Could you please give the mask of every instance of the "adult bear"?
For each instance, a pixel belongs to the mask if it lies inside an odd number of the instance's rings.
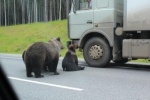
[[[73,71],[84,70],[85,67],[78,66],[78,60],[75,49],[76,49],[76,48],[75,44],[70,44],[72,45],[68,46],[68,51],[67,51],[65,56],[62,62],[62,65],[63,71]]]
[[[52,38],[51,40],[46,43],[42,42],[37,42],[32,45],[26,50],[24,51],[22,55],[24,63],[25,63],[26,69],[26,73],[27,77],[33,77],[32,72],[34,72],[34,76],[37,78],[43,77],[45,76],[41,75],[42,70],[46,68],[47,66],[49,70],[50,68],[50,71],[54,72],[55,76],[56,75],[60,74],[57,71],[57,66],[59,59],[59,53],[60,49],[63,49],[64,48],[60,39],[61,38]]]

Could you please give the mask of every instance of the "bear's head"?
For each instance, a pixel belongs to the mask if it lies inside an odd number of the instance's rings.
[[[68,46],[68,50],[75,53],[76,51],[76,45],[74,44],[72,44]]]
[[[60,38],[59,37],[57,38],[53,38],[47,42],[52,42],[60,49],[64,49],[64,46],[63,46]]]

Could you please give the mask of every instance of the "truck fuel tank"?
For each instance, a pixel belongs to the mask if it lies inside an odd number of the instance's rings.
[[[126,39],[124,40],[123,41],[123,49],[122,47],[123,52],[122,53],[124,54],[122,54],[124,58],[150,58],[150,39]]]

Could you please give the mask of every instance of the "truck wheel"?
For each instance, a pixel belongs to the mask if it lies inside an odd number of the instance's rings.
[[[109,63],[111,58],[111,54],[110,50],[111,51],[110,47],[107,42],[103,39],[98,37],[94,37],[92,38],[86,42],[86,43],[83,50],[83,55],[86,62],[89,66],[96,67],[103,67]]]

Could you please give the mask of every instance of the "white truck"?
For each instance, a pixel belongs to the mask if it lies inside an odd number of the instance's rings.
[[[91,0],[91,6],[90,8],[86,8],[86,0],[73,0],[72,2],[72,6],[68,19],[68,37],[70,38],[73,43],[77,44],[81,51],[83,51],[83,55],[85,60],[89,66],[98,67],[103,67],[107,65],[110,61],[111,60],[116,63],[125,63],[130,59],[150,59],[150,0]]]

